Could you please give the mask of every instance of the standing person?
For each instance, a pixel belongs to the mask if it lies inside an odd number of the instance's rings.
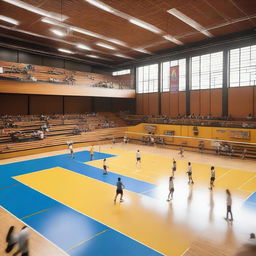
[[[174,158],[173,160],[172,173],[173,179],[174,177],[174,176],[176,169],[176,162]]]
[[[141,166],[141,157],[140,152],[141,151],[137,150],[136,155],[136,166],[137,166],[139,162]]]
[[[210,186],[209,188],[211,191],[214,186],[215,176],[215,169],[213,165],[211,168]]]
[[[169,201],[173,199],[174,187],[173,181],[173,177],[170,177],[169,180],[169,192],[168,196],[167,201]]]
[[[73,160],[74,159],[74,155],[73,146],[73,142],[71,141],[72,142],[67,142],[68,148],[70,152],[70,156]]]
[[[17,242],[18,238],[17,235],[14,234],[14,226],[11,226],[8,231],[6,238],[7,246],[5,250],[6,254],[7,253],[11,252]]]
[[[226,197],[227,209],[226,218],[224,219],[229,220],[228,215],[230,212],[231,217],[230,221],[233,221],[233,216],[231,208],[232,206],[232,199],[230,191],[227,189],[226,190]]]
[[[119,176],[116,186],[117,186],[116,193],[114,201],[115,203],[118,195],[119,194],[121,195],[120,200],[120,202],[123,202],[123,190],[125,187],[122,182],[120,177]]]
[[[93,146],[91,146],[90,153],[90,160],[92,161],[94,158],[94,150]]]
[[[106,159],[104,159],[103,162],[103,171],[104,169],[103,174],[106,175],[108,174],[107,169],[108,168],[106,163]]]
[[[21,230],[18,236],[18,241],[19,249],[12,255],[15,256],[20,253],[21,253],[21,256],[29,256],[28,244],[28,240],[29,232],[28,227],[24,226]]]
[[[189,179],[188,184],[194,184],[194,182],[192,176],[192,167],[190,162],[188,162],[188,172],[187,170],[188,177]]]
[[[181,157],[184,157],[183,152],[184,154],[184,150],[182,146],[180,146],[179,152],[178,155],[179,153]]]

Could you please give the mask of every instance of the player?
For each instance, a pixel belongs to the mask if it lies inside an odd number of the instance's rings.
[[[173,160],[172,173],[172,175],[174,180],[174,176],[176,169],[176,162],[174,158]]]
[[[214,186],[215,176],[215,169],[213,165],[211,168],[210,186],[209,188],[211,191]]]
[[[167,201],[169,201],[173,199],[174,187],[173,181],[173,177],[170,177],[169,180],[169,192],[168,196]]]
[[[123,202],[123,190],[125,187],[122,182],[120,177],[119,176],[116,186],[117,186],[115,200],[114,198],[114,202],[116,202],[117,196],[120,194],[121,195],[120,200],[120,202]]]
[[[141,151],[137,150],[136,155],[136,166],[137,166],[139,162],[141,166],[141,157],[140,152]]]
[[[92,161],[94,158],[94,148],[95,147],[91,146],[90,153],[90,160]]]
[[[188,172],[187,170],[188,177],[189,179],[188,184],[194,184],[194,182],[192,176],[192,167],[190,162],[188,162]]]
[[[232,206],[232,200],[230,191],[227,189],[226,190],[226,195],[227,209],[226,218],[224,219],[229,220],[228,216],[230,212],[231,217],[230,221],[233,221],[233,216],[231,208]]]
[[[182,157],[184,157],[184,153],[183,155],[184,151],[184,150],[182,146],[180,146],[179,153],[178,154]]]
[[[73,142],[71,141],[72,142],[67,142],[68,148],[70,152],[70,156],[73,160],[74,159],[74,155],[73,146]]]
[[[104,159],[103,162],[103,171],[104,169],[103,174],[106,175],[108,174],[107,169],[108,168],[106,163],[106,159]]]

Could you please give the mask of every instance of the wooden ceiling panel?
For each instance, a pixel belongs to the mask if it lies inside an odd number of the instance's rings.
[[[232,0],[233,4],[237,6],[237,8],[238,8],[246,14],[249,15],[255,15],[256,7],[256,1],[254,0]]]

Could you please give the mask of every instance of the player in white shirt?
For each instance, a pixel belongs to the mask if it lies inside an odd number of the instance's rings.
[[[194,184],[194,182],[192,176],[192,167],[190,162],[188,162],[188,172],[187,170],[188,177],[189,179],[188,184]]]
[[[106,175],[108,174],[107,169],[108,167],[106,163],[106,159],[104,159],[103,162],[103,171],[104,169],[103,174]]]
[[[215,170],[213,165],[211,168],[210,186],[209,188],[211,191],[214,186],[215,176]]]
[[[231,208],[232,208],[232,199],[230,191],[227,189],[226,190],[226,197],[227,209],[226,218],[224,219],[229,220],[228,216],[230,212],[231,217],[230,221],[233,221],[233,216]]]
[[[73,142],[67,142],[68,148],[70,152],[70,156],[73,160],[74,159],[74,155],[73,146]]]
[[[139,162],[141,165],[141,157],[140,152],[141,151],[137,150],[136,155],[136,166],[137,166]]]
[[[170,177],[169,180],[169,192],[168,196],[167,201],[169,201],[173,199],[174,187],[173,181],[173,177]]]

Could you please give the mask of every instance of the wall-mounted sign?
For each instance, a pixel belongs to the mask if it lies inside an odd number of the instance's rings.
[[[165,130],[164,133],[164,135],[174,136],[175,135],[175,131],[171,130]]]
[[[230,138],[237,139],[249,140],[250,138],[250,131],[230,131]]]
[[[179,90],[179,66],[174,66],[170,68],[170,92],[173,93],[177,93]]]
[[[153,125],[145,125],[144,128],[145,131],[152,132],[156,132],[157,128],[157,126]]]

